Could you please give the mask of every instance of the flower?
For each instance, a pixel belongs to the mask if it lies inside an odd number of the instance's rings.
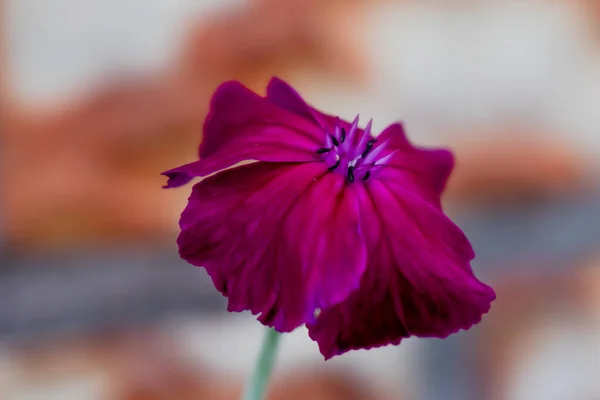
[[[358,127],[358,117],[350,123],[320,112],[307,104],[294,89],[280,79],[272,78],[264,98],[236,82],[223,83],[215,92],[205,124],[198,161],[164,172],[169,179],[166,187],[181,186],[195,177],[206,177],[193,187],[187,206],[181,215],[178,242],[181,257],[191,264],[205,268],[217,289],[228,298],[228,311],[250,310],[260,322],[281,332],[290,332],[304,323],[326,359],[350,350],[398,343],[409,336],[443,337],[476,324],[495,298],[494,291],[475,277],[469,263],[475,254],[465,235],[442,211],[440,197],[453,166],[453,156],[449,151],[421,149],[409,144],[401,124],[392,124],[376,138],[371,135],[371,121],[364,130]]]

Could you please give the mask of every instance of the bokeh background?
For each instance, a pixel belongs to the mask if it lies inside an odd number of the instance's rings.
[[[260,93],[273,74],[290,81],[313,105],[351,120],[359,111],[364,120],[372,117],[377,130],[396,120],[404,121],[410,137],[416,144],[451,146],[459,159],[443,203],[473,241],[477,254],[474,271],[497,289],[498,299],[478,327],[443,340],[409,340],[398,347],[356,352],[325,363],[303,328],[284,338],[270,399],[353,400],[600,400],[600,1],[596,0],[75,0],[0,0],[0,267],[0,398],[8,400],[236,400],[258,352],[262,330],[249,314],[225,314],[224,300],[212,287],[204,271],[179,261],[175,244],[178,217],[190,188],[163,191],[160,171],[194,160],[210,95],[220,82],[236,78]]]

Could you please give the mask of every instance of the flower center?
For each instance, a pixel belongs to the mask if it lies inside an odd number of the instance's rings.
[[[385,165],[394,153],[381,157],[381,153],[385,149],[387,142],[381,144],[376,147],[377,141],[371,134],[372,119],[361,133],[358,129],[358,123],[359,117],[357,116],[348,130],[340,126],[339,117],[332,132],[326,131],[326,141],[325,146],[316,150],[316,153],[322,155],[323,161],[329,166],[328,170],[343,174],[348,182],[352,183],[357,180],[364,181],[368,180],[373,174],[377,168]]]

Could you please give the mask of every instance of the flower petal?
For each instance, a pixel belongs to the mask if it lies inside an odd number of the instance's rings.
[[[299,115],[306,119],[311,120],[318,126],[322,126],[323,122],[321,118],[321,114],[305,102],[298,92],[286,82],[274,76],[269,82],[266,91],[266,98],[279,106]],[[322,140],[324,135],[321,133],[317,139]]]
[[[314,122],[323,129],[325,129],[332,133],[337,125],[344,128],[349,133],[352,123],[342,120],[338,117],[323,113],[305,102],[298,92],[286,82],[278,78],[274,77],[270,81],[267,87],[266,96],[267,99],[284,108]],[[324,140],[324,136],[321,132],[317,138],[321,144]],[[357,129],[357,136],[362,136],[363,129]]]
[[[329,173],[315,182],[311,189],[301,198],[287,217],[285,223],[285,241],[295,244],[290,249],[289,267],[304,271],[303,280],[305,287],[304,292],[307,297],[306,321],[313,321],[315,310],[325,308],[343,301],[351,291],[356,289],[365,270],[367,257],[366,247],[359,226],[359,205],[357,201],[357,194],[362,188],[358,185],[348,185],[341,174]],[[295,301],[290,298],[289,302]]]
[[[211,108],[204,125],[204,137],[199,149],[200,160],[162,173],[170,178],[166,187],[181,186],[197,176],[206,176],[246,160],[273,162],[308,162],[321,160],[314,150],[322,146],[325,136],[320,127],[311,120],[288,110],[256,94],[238,82],[231,81],[222,84],[216,91],[211,102]]]
[[[454,158],[450,151],[443,149],[424,149],[413,146],[408,140],[401,124],[393,124],[384,130],[378,137],[379,142],[389,141],[387,147],[388,152],[398,151],[380,171],[378,175],[379,180],[400,182],[409,189],[414,191],[431,204],[441,208],[440,198],[454,165]]]
[[[403,338],[411,336],[428,337],[445,337],[461,329],[467,329],[481,320],[481,315],[488,311],[496,293],[491,288],[477,280],[471,270],[469,262],[473,257],[472,250],[461,231],[437,208],[428,204],[414,194],[400,196],[395,188],[391,189],[381,182],[371,181],[367,186],[367,191],[360,197],[361,207],[361,226],[368,248],[369,262],[358,291],[353,292],[343,303],[324,310],[314,323],[308,323],[309,333],[312,339],[318,342],[321,352],[327,359],[353,349],[368,348],[391,344],[398,344]]]
[[[328,306],[340,301],[358,285],[366,264],[366,248],[358,229],[358,209],[354,193],[343,184],[343,177],[329,173],[323,163],[289,164],[273,164],[259,162],[223,171],[195,185],[187,207],[180,220],[181,232],[178,241],[182,258],[195,265],[205,267],[217,289],[229,298],[229,311],[249,310],[255,314],[261,313],[259,319],[263,324],[274,327],[280,331],[290,331],[313,318],[315,308]]]

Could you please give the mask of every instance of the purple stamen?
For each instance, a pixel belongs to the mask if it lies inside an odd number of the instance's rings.
[[[360,155],[365,147],[367,142],[371,139],[372,139],[371,132],[372,122],[372,118],[367,124],[365,128],[364,133],[355,149],[354,153],[352,157],[356,158]]]
[[[341,126],[338,117],[336,125],[333,129],[333,133],[326,132],[325,147],[317,149],[315,153],[323,155],[323,161],[329,165],[328,170],[344,174],[348,182],[352,183],[356,181],[356,176],[362,176],[361,181],[367,181],[373,174],[372,168],[376,166],[377,170],[384,166],[394,153],[388,155],[379,159],[381,153],[386,147],[387,141],[375,147],[377,140],[371,136],[372,119],[361,133],[358,129],[358,125],[359,117],[357,116],[348,130]],[[355,140],[356,134],[360,135],[360,140]]]

